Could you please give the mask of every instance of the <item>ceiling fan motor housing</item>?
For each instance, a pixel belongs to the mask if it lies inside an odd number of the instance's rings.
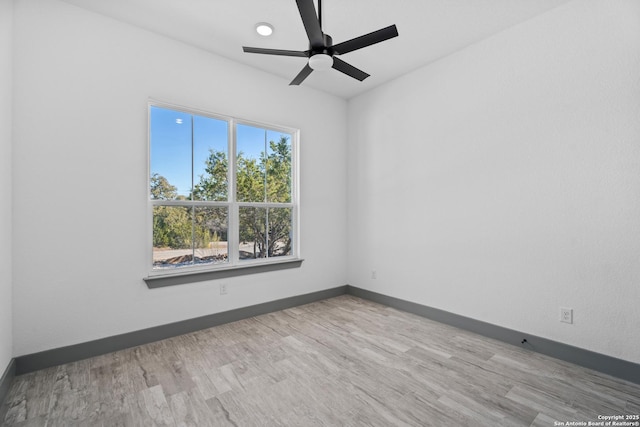
[[[311,51],[310,55],[312,56],[316,54],[326,54],[332,56],[333,56],[333,50],[332,37],[328,35],[323,33],[324,45],[322,48],[315,48],[314,50],[313,46],[310,46],[310,51]]]

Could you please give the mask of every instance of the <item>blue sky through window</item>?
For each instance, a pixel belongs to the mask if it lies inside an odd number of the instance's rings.
[[[226,121],[155,106],[151,106],[150,117],[151,148],[150,152],[151,174],[156,173],[166,178],[171,185],[177,187],[178,195],[188,197],[191,191],[192,183],[197,183],[204,172],[206,160],[209,156],[210,150],[224,151],[228,156],[228,122]],[[267,154],[269,154],[268,141],[279,141],[284,134],[291,141],[291,135],[282,132],[240,124],[236,126],[237,151],[243,153],[245,157],[259,159],[265,147],[265,131],[267,144]],[[193,177],[192,172],[192,120],[193,122]]]

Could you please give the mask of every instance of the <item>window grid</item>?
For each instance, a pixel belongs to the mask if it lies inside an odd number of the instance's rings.
[[[153,269],[153,250],[151,256],[151,268],[150,275],[167,275],[210,270],[213,271],[221,267],[238,267],[269,263],[275,261],[299,258],[299,250],[297,194],[298,168],[297,150],[299,130],[244,120],[158,102],[149,102],[149,153],[151,153],[151,108],[156,107],[173,110],[191,115],[191,198],[186,200],[165,200],[153,199],[148,184],[150,213],[149,217],[153,219],[153,207],[158,206],[174,206],[189,207],[191,211],[192,237],[191,253],[195,258],[196,250],[196,216],[195,212],[197,207],[219,207],[227,209],[227,262],[209,264],[202,266],[195,264],[163,270]],[[265,129],[264,156],[268,157],[266,130],[280,132],[290,137],[290,202],[267,202],[267,164],[265,159],[264,188],[264,196],[261,202],[238,201],[237,186],[237,125],[243,125]],[[227,122],[227,149],[228,157],[227,180],[227,201],[195,200],[193,192],[196,184],[194,151],[194,115]],[[245,207],[265,209],[266,221],[264,225],[265,229],[266,254],[264,258],[248,259],[240,259],[240,209]],[[291,214],[290,223],[290,254],[270,257],[268,252],[269,226],[269,210],[280,209],[290,209]],[[153,247],[153,230],[151,230],[149,247]],[[148,177],[152,174],[150,157]]]

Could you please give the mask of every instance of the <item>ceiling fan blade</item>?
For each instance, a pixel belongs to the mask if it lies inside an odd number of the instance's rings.
[[[308,52],[302,51],[284,50],[274,49],[270,49],[251,47],[247,47],[243,46],[243,52],[248,53],[264,54],[273,55],[289,56],[300,57],[309,57]]]
[[[343,73],[360,81],[362,81],[370,75],[366,73],[338,58],[333,57],[333,64],[332,68],[333,68]]]
[[[300,72],[293,80],[290,84],[291,85],[298,85],[302,83],[309,75],[313,70],[307,63],[305,66]]]
[[[297,5],[308,37],[311,48],[324,48],[324,39],[323,34],[315,8],[313,0],[296,0]]]
[[[333,46],[333,50],[335,54],[343,54],[369,46],[398,36],[398,32],[395,24],[362,36],[343,42]]]

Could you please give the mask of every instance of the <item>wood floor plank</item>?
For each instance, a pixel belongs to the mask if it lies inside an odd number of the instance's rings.
[[[161,385],[157,385],[149,388],[138,393],[134,396],[129,396],[128,402],[135,425],[171,426],[177,425],[170,409]]]
[[[34,418],[47,418],[49,414],[50,402],[53,390],[57,368],[53,367],[42,370],[26,375],[25,389],[20,389],[25,391],[19,397],[25,400],[26,414],[26,420]],[[19,376],[15,381],[21,381],[23,376]],[[11,391],[8,398],[11,402]]]
[[[247,425],[253,417],[260,415],[256,413],[254,404],[247,397],[232,390],[228,392],[208,400],[207,403],[213,415],[213,419],[217,422],[217,425],[226,426],[238,426]],[[260,418],[256,418],[255,422],[260,422]]]
[[[130,426],[134,425],[133,418],[128,403],[127,396],[122,395],[107,401],[91,401],[87,410],[88,413],[85,419],[88,425],[95,426],[107,425],[112,426]]]
[[[192,389],[177,393],[169,397],[169,404],[173,417],[176,422],[177,426],[184,427],[215,427],[213,420],[213,415],[205,399],[197,389]]]
[[[568,399],[526,386],[516,386],[507,393],[506,397],[525,406],[529,407],[556,420],[576,420],[579,414],[577,410],[571,407],[571,403],[567,401]]]
[[[4,426],[323,426],[443,426],[448,425],[549,426],[558,421],[596,421],[599,414],[636,414],[640,412],[640,386],[517,347],[512,346],[368,301],[345,295],[208,329],[16,377],[0,410],[0,424]]]

